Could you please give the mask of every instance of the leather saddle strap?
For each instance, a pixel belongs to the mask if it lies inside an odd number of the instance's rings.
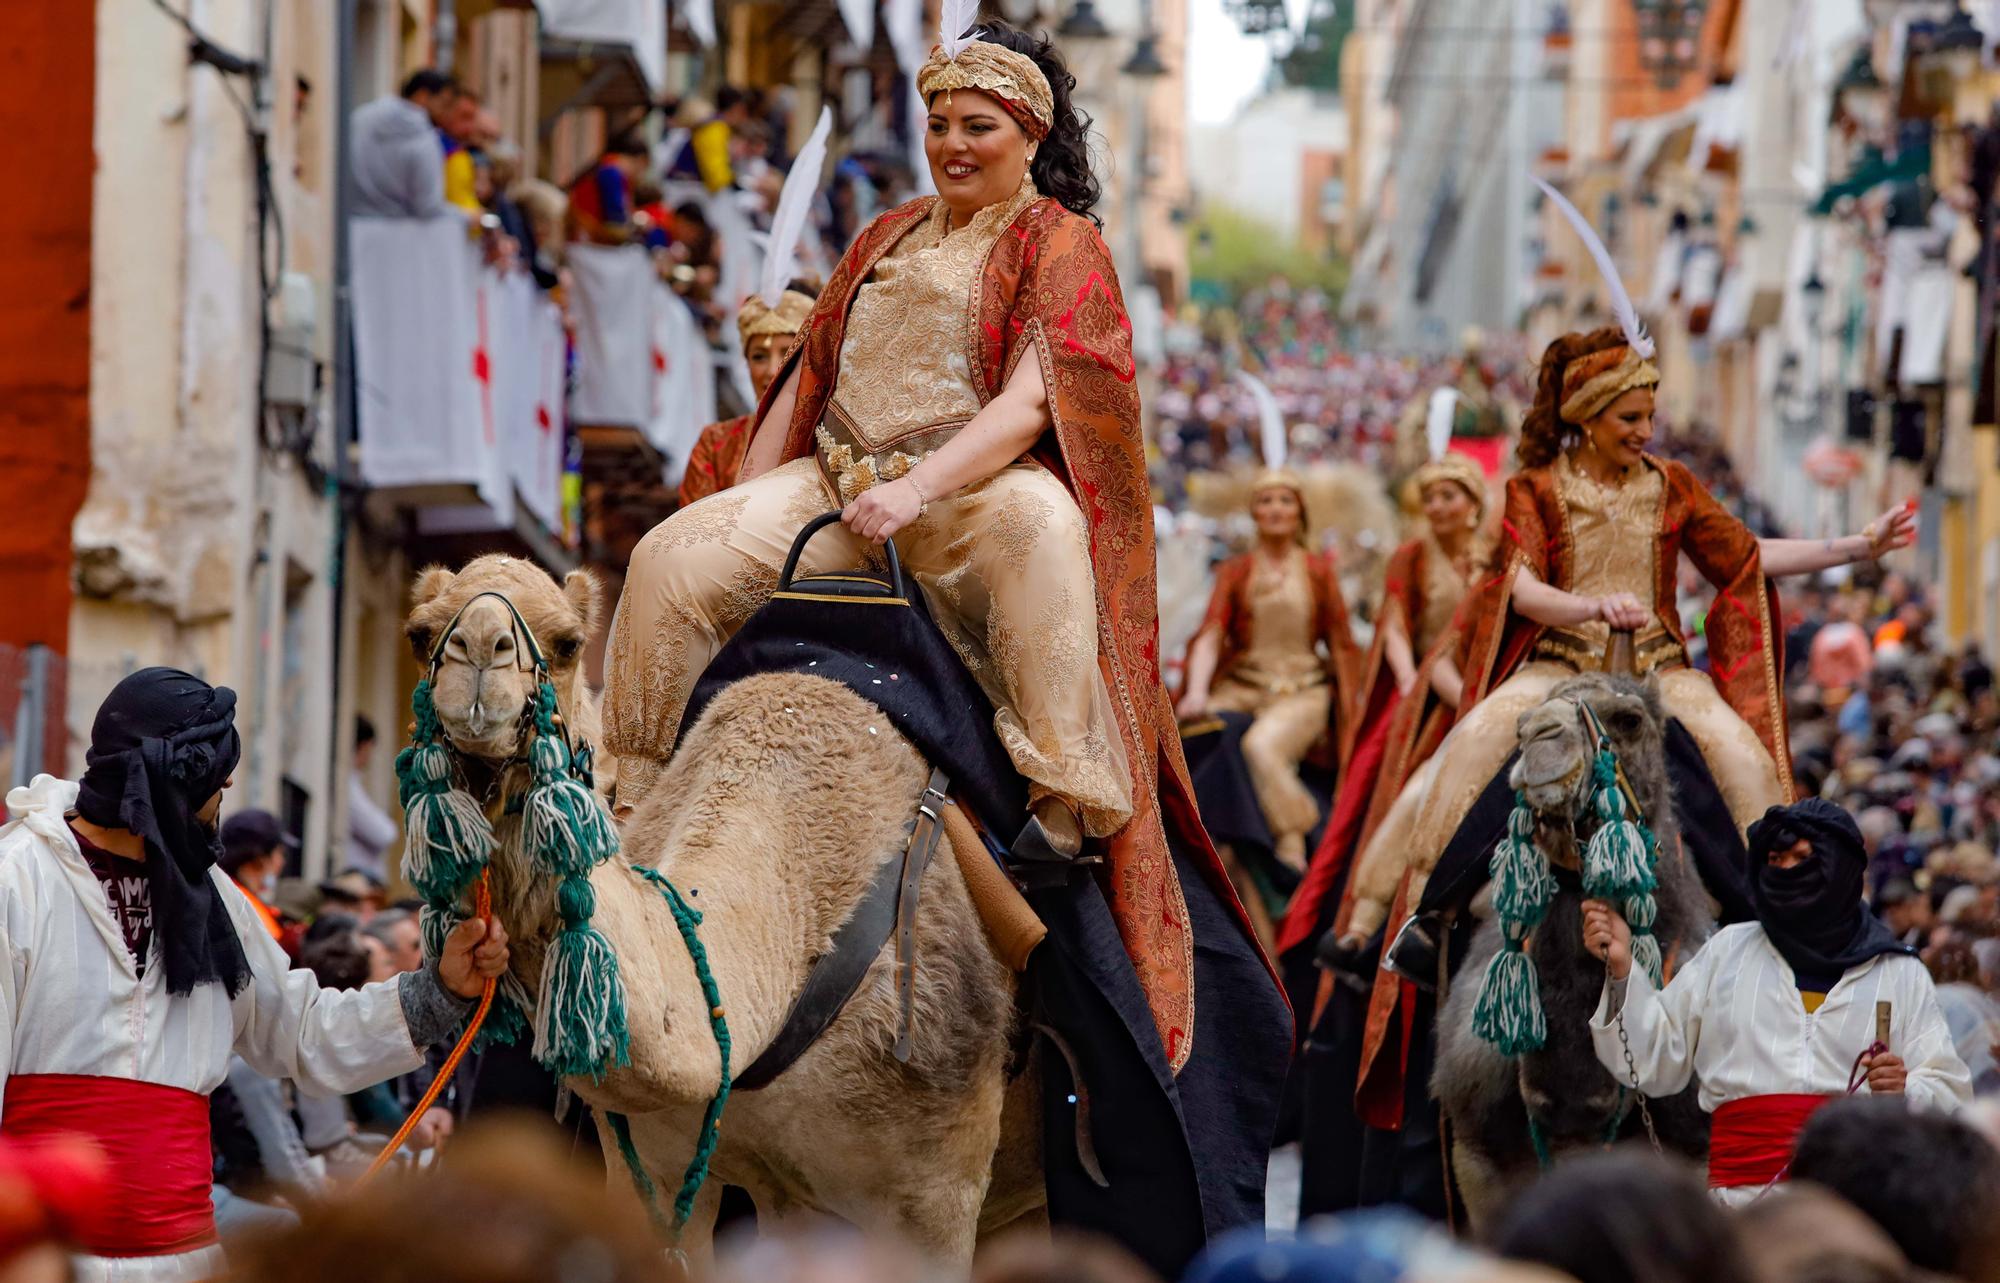
[[[885,861],[849,918],[835,933],[829,951],[814,962],[778,1033],[760,1055],[733,1079],[732,1091],[754,1091],[769,1085],[798,1060],[820,1037],[856,993],[883,946],[894,937],[904,875],[925,819],[920,810],[911,844],[902,861]],[[945,786],[945,776],[934,770],[931,783],[941,794]],[[926,795],[919,807],[930,801]]]
[[[898,1061],[906,1064],[912,1052],[914,1016],[914,975],[916,956],[916,918],[922,879],[945,831],[940,809],[948,804],[949,778],[942,769],[934,769],[919,802],[912,835],[903,860],[896,926],[900,1031],[893,1053]]]

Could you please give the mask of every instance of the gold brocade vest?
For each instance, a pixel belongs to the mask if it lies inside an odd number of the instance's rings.
[[[1250,643],[1229,673],[1228,678],[1281,696],[1322,684],[1326,680],[1325,667],[1316,649],[1316,602],[1303,551],[1299,549],[1275,567],[1260,556],[1256,557],[1247,592],[1251,616]]]
[[[1591,599],[1624,592],[1633,596],[1647,609],[1649,623],[1634,636],[1636,665],[1640,673],[1685,661],[1685,652],[1658,618],[1656,554],[1665,490],[1663,475],[1653,468],[1641,468],[1621,486],[1604,486],[1580,471],[1565,454],[1553,466],[1574,552],[1574,570],[1569,592]],[[1602,619],[1579,624],[1545,630],[1534,648],[1536,657],[1557,660],[1582,671],[1599,667],[1611,632]]]
[[[982,271],[999,236],[1040,196],[1028,176],[1012,197],[979,211],[964,228],[949,231],[950,213],[942,201],[877,262],[869,280],[859,288],[848,316],[835,386],[816,434],[820,464],[843,504],[879,481],[898,479],[945,442],[979,411],[983,403],[974,383],[975,340]]]

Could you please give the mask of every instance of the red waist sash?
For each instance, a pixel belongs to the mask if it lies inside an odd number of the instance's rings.
[[[1777,1180],[1788,1168],[1797,1136],[1813,1113],[1833,1097],[1815,1094],[1772,1094],[1736,1099],[1721,1104],[1713,1114],[1709,1161],[1709,1187],[1726,1188],[1767,1185]]]
[[[0,1135],[20,1141],[59,1136],[82,1137],[103,1151],[108,1170],[107,1214],[77,1231],[87,1239],[73,1245],[83,1253],[107,1257],[149,1257],[191,1251],[216,1241],[211,1195],[212,1175],[208,1098],[182,1089],[112,1077],[30,1073],[6,1078]]]

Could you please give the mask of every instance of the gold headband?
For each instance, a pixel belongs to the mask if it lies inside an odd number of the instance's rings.
[[[971,89],[987,93],[999,101],[1035,142],[1045,138],[1053,127],[1054,95],[1045,74],[1032,59],[996,43],[976,39],[969,42],[954,58],[946,56],[941,46],[935,47],[916,78],[920,95],[927,104],[936,94],[957,89]]]
[[[741,306],[737,319],[740,343],[746,348],[753,339],[765,336],[789,337],[798,334],[803,328],[815,305],[815,301],[801,292],[786,290],[775,308],[766,305],[760,296],[752,295]]]
[[[1416,471],[1414,478],[1418,496],[1433,483],[1444,481],[1455,483],[1467,492],[1481,516],[1486,509],[1489,493],[1484,473],[1472,459],[1460,452],[1448,451],[1441,457],[1425,464]]]
[[[1628,346],[1621,346],[1575,359],[1564,372],[1564,398],[1560,407],[1561,420],[1578,426],[1595,417],[1620,396],[1633,389],[1656,386],[1661,380],[1660,371],[1648,359],[1641,357]]]

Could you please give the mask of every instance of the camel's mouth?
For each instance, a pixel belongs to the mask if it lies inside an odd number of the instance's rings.
[[[1573,801],[1586,774],[1586,762],[1576,754],[1562,751],[1536,751],[1537,745],[1530,743],[1524,749],[1514,768],[1510,782],[1536,810],[1556,810]]]

